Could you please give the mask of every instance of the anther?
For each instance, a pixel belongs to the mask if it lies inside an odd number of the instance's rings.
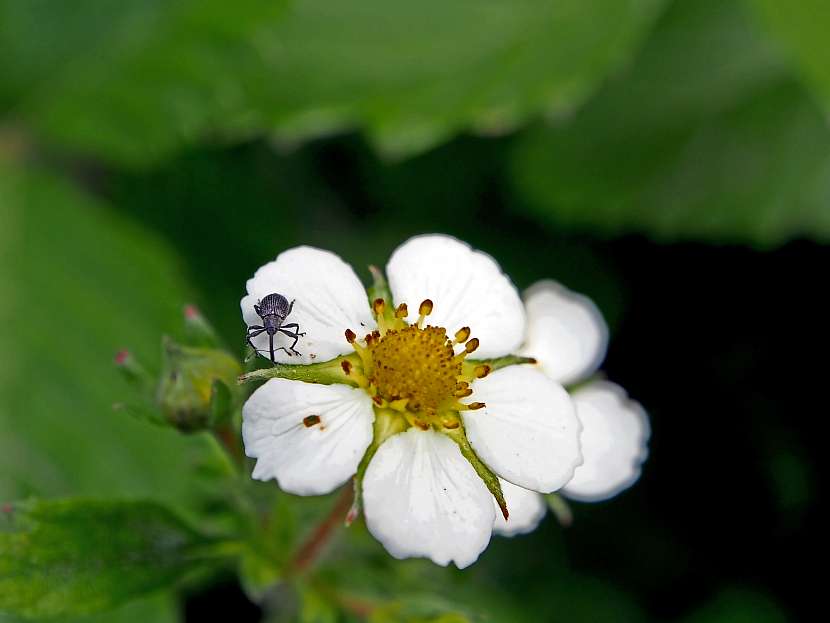
[[[316,415],[310,415],[303,418],[303,424],[308,428],[312,427],[315,425],[320,423],[320,416]]]
[[[354,344],[355,341],[357,336],[356,335],[351,329],[346,329],[345,334],[346,339],[348,343],[353,344]]]
[[[477,410],[485,407],[486,405],[485,403],[481,402],[475,402],[467,404],[467,409],[472,410]]]
[[[492,371],[491,365],[483,364],[475,367],[474,372],[475,377],[479,379],[484,378]]]
[[[376,298],[373,302],[373,310],[376,316],[379,316],[383,314],[385,307],[385,301],[381,298]]]
[[[446,419],[442,421],[442,422],[443,427],[450,430],[455,429],[459,427],[460,423],[458,420],[454,420]]]
[[[408,309],[406,303],[402,303],[395,309],[395,317],[399,319],[408,317]]]
[[[349,375],[352,369],[352,364],[351,362],[347,360],[343,360],[342,362],[341,360],[341,367],[343,371],[346,375]]]
[[[455,396],[460,398],[465,397],[472,395],[473,391],[470,387],[465,389],[461,389],[457,390],[456,389]]]
[[[470,327],[463,327],[455,333],[455,343],[463,343],[469,338],[471,331]]]
[[[430,299],[426,299],[419,305],[419,317],[417,321],[417,327],[422,330],[425,317],[427,316],[432,312],[433,308],[433,304]]]
[[[471,338],[465,345],[465,350],[467,354],[473,353],[479,346],[479,338]]]

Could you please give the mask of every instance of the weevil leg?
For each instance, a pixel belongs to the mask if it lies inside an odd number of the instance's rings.
[[[257,336],[265,331],[266,328],[255,325],[253,326],[249,326],[246,335],[246,343],[253,349],[254,353],[265,352],[256,347],[252,342],[252,338]],[[245,360],[247,361],[250,360],[250,357]]]
[[[295,348],[296,345],[300,337],[305,335],[304,331],[301,334],[298,330],[300,326],[296,323],[291,323],[284,325],[278,330],[289,337],[294,338],[294,342],[292,344],[289,348],[296,354],[301,355]],[[288,331],[287,328],[295,328],[295,332]]]

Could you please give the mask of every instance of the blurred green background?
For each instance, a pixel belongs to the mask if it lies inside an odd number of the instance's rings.
[[[830,253],[830,4],[822,0],[592,0],[535,0],[401,3],[304,1],[0,0],[0,500],[75,495],[153,497],[196,517],[200,492],[191,470],[209,450],[205,438],[179,436],[111,411],[126,389],[111,367],[113,352],[127,345],[147,362],[157,361],[161,333],[177,333],[183,303],[196,302],[231,344],[243,344],[238,302],[252,271],[287,247],[305,243],[333,249],[367,277],[366,264],[383,263],[395,246],[416,232],[449,232],[494,255],[521,288],[549,276],[593,297],[612,326],[612,341],[605,371],[650,411],[654,431],[651,456],[639,484],[612,502],[575,506],[576,525],[563,531],[550,516],[531,536],[495,540],[477,565],[462,573],[418,563],[395,563],[399,583],[419,587],[412,599],[429,601],[437,584],[491,614],[491,620],[746,622],[811,620],[811,600],[819,597],[802,565],[820,531],[816,510],[827,467],[818,426],[826,409],[810,392],[826,369],[827,277]],[[145,599],[90,621],[196,621],[222,612],[241,622],[261,617],[231,575]],[[359,560],[354,575],[381,588],[387,580]],[[333,620],[308,608],[307,620]]]

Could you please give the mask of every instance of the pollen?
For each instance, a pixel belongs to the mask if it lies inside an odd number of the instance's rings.
[[[369,347],[374,364],[371,382],[376,386],[379,396],[390,402],[408,398],[409,403],[427,412],[435,412],[445,400],[455,396],[458,378],[461,373],[461,362],[455,358],[452,341],[448,337],[444,328],[429,326],[420,329],[416,324],[401,329],[389,330],[381,339],[370,341]]]
[[[382,299],[376,299],[371,305],[380,329],[367,334],[360,340],[352,330],[345,330],[345,337],[357,354],[359,363],[355,365],[345,361],[341,364],[344,374],[369,394],[376,408],[400,413],[411,426],[416,426],[425,430],[431,427],[449,429],[457,428],[460,424],[457,412],[484,407],[484,403],[461,403],[459,399],[469,397],[474,393],[469,383],[479,377],[464,360],[479,347],[479,340],[471,337],[470,327],[463,327],[449,336],[445,328],[425,324],[426,317],[432,313],[434,303],[428,298],[420,303],[418,320],[412,324],[406,323],[407,309],[406,302],[393,307]],[[489,372],[489,366],[485,366],[482,376]],[[464,346],[456,353],[456,346]]]

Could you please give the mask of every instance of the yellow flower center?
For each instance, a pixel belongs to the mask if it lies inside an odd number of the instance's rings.
[[[465,363],[464,359],[478,348],[478,339],[470,337],[469,327],[460,328],[451,340],[444,327],[424,326],[424,320],[432,311],[432,301],[426,300],[420,304],[418,322],[410,325],[404,319],[408,314],[406,304],[400,304],[393,314],[388,312],[382,299],[377,299],[373,306],[379,329],[359,340],[352,330],[346,330],[346,337],[358,354],[361,363],[360,370],[344,364],[345,372],[371,395],[378,408],[388,408],[402,413],[409,423],[424,429],[431,427],[457,428],[460,424],[457,411],[482,408],[485,404],[476,402],[465,404],[458,399],[472,395],[471,380],[485,376],[490,370],[489,366]],[[462,344],[465,348],[456,354],[455,347]]]
[[[377,394],[389,402],[407,398],[411,407],[416,410],[437,411],[442,402],[454,396],[458,378],[461,374],[461,361],[455,358],[452,341],[448,339],[445,328],[429,326],[422,329],[412,325],[401,329],[390,329],[378,340],[371,340],[367,345],[374,364],[369,380],[377,389]]]

